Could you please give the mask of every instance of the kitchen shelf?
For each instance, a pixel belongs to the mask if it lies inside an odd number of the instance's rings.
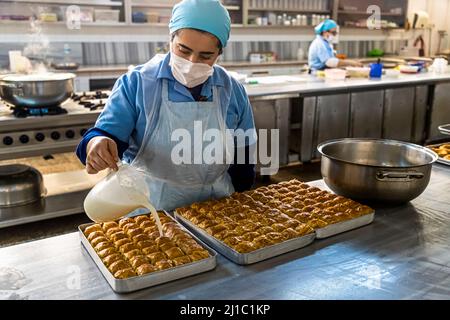
[[[128,24],[125,22],[84,22],[86,23],[81,22],[81,26],[84,27],[82,26],[92,27],[103,26],[120,27],[125,26]],[[66,24],[66,22],[57,22],[59,23]],[[51,24],[50,22],[49,24]]]
[[[307,26],[289,25],[260,25],[252,24],[248,24],[243,27],[248,28],[274,28],[272,29],[280,28],[301,29],[311,29],[312,31],[313,26]]]
[[[134,27],[141,27],[145,26],[163,28],[167,28],[169,24],[165,23],[136,23],[134,22],[129,24],[125,22],[81,22],[81,26],[92,27],[100,26],[125,27],[129,26]],[[8,24],[29,25],[31,20],[0,20],[0,24]],[[58,21],[56,22],[41,22],[42,25],[45,26],[65,25],[67,23],[64,21]],[[234,28],[241,28],[246,27],[242,24],[232,24],[231,27]]]
[[[146,22],[142,23],[136,22],[132,22],[130,25],[134,27],[144,26],[153,27],[168,27],[168,23],[150,23]]]
[[[250,11],[262,11],[267,12],[265,11],[282,12],[286,12],[305,13],[316,13],[331,14],[331,10],[307,10],[295,9],[291,9],[285,8],[287,9],[279,8],[261,8],[251,7],[247,9]]]
[[[226,5],[224,6],[227,10],[232,11],[238,11],[242,8],[240,6]]]
[[[363,29],[368,30],[367,26],[360,26],[362,27],[354,26],[340,26],[340,29],[348,29],[346,30],[353,29]],[[399,27],[381,27],[380,30],[400,30],[405,28],[403,27],[397,26]]]
[[[352,15],[350,14],[359,15],[371,15],[371,13],[367,13],[366,11],[338,11],[339,14]],[[398,13],[383,12],[382,11],[381,16],[404,16],[403,12],[402,14]]]
[[[106,26],[115,27],[122,27],[128,25],[124,22],[81,22],[81,27],[102,27]],[[3,24],[9,24],[30,25],[30,20],[23,20],[19,21],[13,20],[0,20],[0,25]],[[66,25],[66,21],[58,21],[54,22],[40,22],[42,26],[55,26]]]
[[[36,5],[43,4],[50,4],[69,5],[73,4],[78,5],[101,6],[106,6],[110,7],[117,6],[122,6],[123,3],[118,1],[113,1],[103,0],[99,1],[85,0],[70,1],[66,0],[37,0],[39,1],[33,0],[2,0],[1,2],[21,3],[36,4]]]
[[[313,15],[328,15],[337,19],[342,28],[349,30],[354,29],[355,33],[359,30],[367,29],[366,26],[359,27],[355,26],[344,26],[344,20],[357,20],[368,13],[361,10],[353,10],[339,9],[338,5],[346,0],[341,0],[337,3],[331,0],[327,6],[322,6],[320,10],[301,9],[274,7],[258,7],[254,4],[250,5],[250,1],[245,0],[237,1],[221,1],[229,11],[233,22],[232,27],[236,30],[238,36],[245,39],[261,32],[269,34],[273,37],[277,34],[290,36],[299,33],[304,40],[311,34],[313,26],[287,25],[265,25],[247,24],[248,20],[253,22],[254,16],[262,16],[271,11],[277,15],[284,13],[293,16],[300,14]],[[168,12],[178,2],[174,0],[121,0],[117,1],[103,0],[0,0],[0,4],[18,3],[39,5],[54,4],[64,5],[77,4],[81,6],[104,7],[120,9],[123,22],[97,22],[81,23],[81,28],[89,29],[89,34],[106,34],[108,27],[112,28],[111,32],[123,40],[127,34],[136,34],[136,39],[143,39],[149,27],[152,39],[157,39],[162,34],[167,33],[168,23],[141,23],[133,22],[132,14],[136,11],[160,11],[160,15],[167,19]],[[7,37],[0,39],[0,43],[13,40],[18,31],[25,33],[29,31],[30,21],[0,20],[0,28]],[[40,23],[58,41],[63,41],[66,21]],[[395,13],[389,13],[390,7],[381,8],[383,20],[391,20],[401,25],[400,20],[406,15]],[[400,30],[404,27],[382,27],[380,31]],[[78,39],[80,33],[73,32],[73,38]],[[115,41],[112,35],[108,41]],[[379,37],[382,32],[378,32],[375,37]],[[91,36],[90,41],[94,41]]]
[[[142,3],[138,2],[132,2],[131,5],[133,7],[140,7],[144,8],[144,7],[164,9],[172,9],[175,4],[174,4],[166,3],[168,4],[162,3],[154,3],[154,4],[146,2],[144,3],[143,1]]]
[[[166,3],[168,4],[160,3],[153,3],[155,4],[145,2],[139,3],[141,2],[132,2],[131,5],[132,7],[151,8],[168,9],[172,9],[175,4],[174,4]],[[242,8],[240,6],[230,5],[224,5],[224,6],[227,10],[234,11],[238,11]]]
[[[133,22],[130,24],[128,24],[129,26],[136,27],[148,26],[149,27],[168,28],[168,23],[143,23]],[[241,28],[245,26],[242,24],[231,24],[231,27],[234,28]]]

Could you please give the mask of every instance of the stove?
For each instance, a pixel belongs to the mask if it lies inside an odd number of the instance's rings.
[[[111,91],[95,91],[91,92],[80,92],[74,93],[70,99],[58,106],[42,108],[23,108],[9,105],[0,99],[0,160],[67,152],[73,151],[86,131],[95,124],[96,119],[104,107]]]
[[[97,91],[95,92],[78,92],[60,106],[44,108],[20,108],[8,105],[0,100],[0,160],[6,160],[24,158],[26,163],[27,158],[50,155],[54,155],[67,152],[74,152],[80,140],[86,131],[94,125],[110,94],[110,91]],[[43,174],[45,186],[48,192],[46,197],[40,202],[9,208],[0,208],[0,228],[69,215],[83,212],[83,201],[89,190],[94,185],[105,175],[106,171],[96,175],[89,175],[83,170],[72,171],[69,167],[66,172]]]

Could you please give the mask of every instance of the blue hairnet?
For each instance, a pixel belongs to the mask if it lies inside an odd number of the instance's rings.
[[[338,26],[336,22],[334,20],[330,19],[327,19],[325,20],[315,27],[315,33],[319,35],[323,32],[328,31]]]
[[[231,21],[229,14],[226,8],[221,4],[219,0],[184,0],[174,6],[169,26],[170,34],[180,29],[187,28],[196,29],[208,32],[217,37],[221,43],[223,47],[225,47],[229,38],[230,33]]]

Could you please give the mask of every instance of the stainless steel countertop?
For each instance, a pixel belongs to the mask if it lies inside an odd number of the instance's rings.
[[[364,79],[352,78],[344,80],[328,80],[310,75],[292,75],[291,77],[295,78],[299,81],[267,84],[246,84],[245,87],[247,92],[250,97],[259,97],[268,96],[287,95],[291,94],[298,95],[318,94],[330,92],[348,92],[358,90],[363,91],[367,89],[380,88],[388,88],[398,86],[408,86],[422,84],[424,83],[429,84],[440,82],[450,81],[450,73],[442,74],[436,74],[429,72],[428,73],[410,74],[402,74],[397,78],[390,78],[384,77],[381,79]],[[276,75],[272,79],[276,80]],[[286,76],[280,76],[281,79]]]
[[[250,98],[270,97],[275,99],[283,95],[299,96],[297,95],[325,94],[331,92],[341,92],[379,88],[414,85],[419,84],[441,82],[450,80],[450,73],[442,74],[435,74],[430,72],[415,74],[402,74],[397,78],[388,78],[384,76],[381,80],[367,79],[347,79],[344,81],[332,81],[305,74],[299,75],[291,75],[300,79],[300,81],[268,84],[246,84],[245,87]],[[127,66],[119,65],[117,66],[92,66],[80,68],[77,72],[81,74],[95,73],[97,76],[99,72],[118,72],[118,75],[122,74],[127,71]],[[303,61],[287,61],[285,62],[278,62],[273,65],[285,65],[295,64],[302,65]],[[248,64],[254,67],[263,67],[268,65],[272,66],[272,64]],[[238,66],[239,64],[230,63],[230,66]],[[229,67],[225,62],[224,67]],[[279,76],[273,76],[274,79]],[[246,65],[245,61],[242,65]]]
[[[25,205],[6,208],[0,208],[0,229],[7,227],[59,217],[69,215],[76,214],[84,212],[83,203],[85,198],[92,187],[99,181],[107,175],[107,169],[95,175],[89,175],[83,170],[56,173],[43,175],[45,188],[47,189],[47,195],[40,201]]]
[[[89,191],[90,190],[81,190],[75,192],[53,195],[39,201],[26,205],[7,208],[0,208],[0,229],[3,228],[18,225],[60,217],[84,212],[83,202]]]
[[[246,84],[245,88],[251,100],[266,99],[276,99],[284,97],[295,97],[301,95],[317,95],[331,93],[371,90],[375,88],[390,88],[398,86],[406,86],[422,84],[432,84],[438,82],[446,82],[450,81],[450,73],[444,74],[423,73],[415,75],[402,75],[396,79],[381,78],[381,80],[359,79],[348,79],[344,81],[331,81],[309,75],[274,76],[270,78],[282,80],[288,78],[299,80],[294,82],[290,81],[285,81],[280,83],[264,84]],[[37,117],[17,118],[11,115],[11,111],[4,106],[0,100],[0,121],[2,124],[2,131],[21,130],[23,127],[44,128],[51,126],[59,126],[86,123],[94,123],[101,111],[102,110],[89,111],[84,108],[80,107],[69,100],[62,105],[70,113],[61,115],[56,115],[49,117]]]
[[[429,186],[422,196],[407,205],[394,208],[377,208],[375,221],[371,225],[324,240],[318,241],[305,248],[246,267],[236,265],[220,255],[216,270],[199,275],[128,294],[120,295],[113,292],[81,245],[78,234],[74,233],[10,247],[0,249],[0,275],[3,268],[13,268],[23,273],[25,277],[21,289],[8,291],[3,283],[2,297],[37,299],[312,299],[450,299],[450,168],[435,164]],[[323,181],[317,181],[311,184],[324,187]]]

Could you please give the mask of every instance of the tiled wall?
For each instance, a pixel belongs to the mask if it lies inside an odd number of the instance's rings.
[[[70,43],[71,59],[85,65],[137,64],[143,63],[147,61],[156,53],[167,48],[167,44],[162,42],[140,43]],[[282,42],[231,42],[225,49],[221,61],[247,61],[249,52],[258,51],[273,51],[277,53],[279,60],[293,60],[297,59],[298,50],[301,46],[306,58],[310,42],[301,42],[286,41]],[[389,53],[397,53],[404,44],[404,41],[341,41],[337,47],[338,52],[346,54],[350,57],[364,57],[368,51],[374,48],[379,48]],[[59,61],[63,59],[63,43],[51,43],[45,51],[45,53],[40,55],[52,61]],[[8,50],[23,50],[24,45],[16,44],[3,44],[0,48],[0,67],[4,68],[8,68]]]

